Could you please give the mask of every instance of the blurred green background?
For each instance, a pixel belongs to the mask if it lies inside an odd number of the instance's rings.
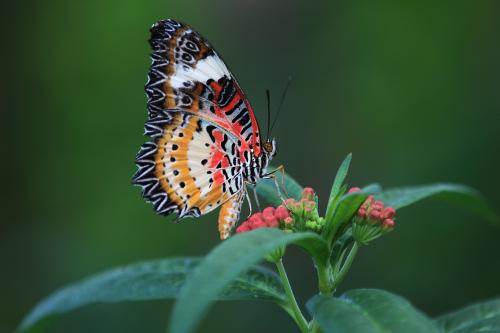
[[[500,93],[499,3],[495,1],[277,1],[96,1],[24,1],[3,5],[3,113],[3,217],[0,226],[0,332],[11,332],[36,302],[60,286],[109,267],[151,258],[205,254],[219,242],[214,214],[180,224],[165,223],[140,197],[140,189],[130,186],[135,154],[145,139],[142,135],[146,112],[143,88],[149,63],[148,29],[155,20],[172,17],[189,23],[209,39],[223,56],[251,100],[262,125],[266,118],[265,88],[271,89],[276,102],[289,74],[294,79],[275,132],[280,147],[278,160],[301,184],[315,187],[324,203],[335,171],[347,152],[354,155],[349,181],[352,186],[377,181],[388,187],[446,181],[468,184],[482,191],[492,205],[500,210]],[[430,201],[399,212],[396,231],[362,250],[342,289],[360,287],[384,288],[403,295],[432,316],[471,302],[500,295],[500,230],[457,208]],[[157,302],[92,306],[63,317],[50,332],[164,332],[173,302]],[[201,326],[199,332],[298,332],[290,318],[271,303],[217,303]],[[315,291],[316,281],[311,261],[298,250],[290,250],[285,262],[300,300],[304,301]]]

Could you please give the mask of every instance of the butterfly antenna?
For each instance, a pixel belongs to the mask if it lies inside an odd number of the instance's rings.
[[[278,118],[280,112],[284,103],[285,98],[289,87],[292,79],[289,75],[285,88],[281,97],[280,103],[278,109],[278,110],[270,128],[270,131],[271,133]],[[270,134],[269,132],[268,136],[268,138]]]
[[[266,89],[267,103],[267,139],[269,139],[270,132],[271,116],[271,105],[270,94],[270,90],[268,89]]]

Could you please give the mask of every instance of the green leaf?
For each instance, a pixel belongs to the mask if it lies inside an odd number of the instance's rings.
[[[450,202],[466,208],[482,216],[489,221],[496,223],[499,221],[498,215],[485,202],[481,194],[477,191],[464,185],[444,183],[433,184],[420,186],[389,189],[376,196],[377,199],[384,201],[386,205],[399,209],[428,198],[434,198]]]
[[[276,229],[264,228],[248,232],[238,234],[223,242],[209,253],[207,257],[185,284],[174,307],[170,324],[170,332],[179,333],[188,333],[194,330],[210,305],[228,284],[243,272],[256,263],[269,253],[279,247],[308,239],[320,239],[317,235],[309,232],[299,233],[289,233]]]
[[[65,313],[93,303],[112,303],[124,301],[132,301],[168,299],[177,297],[186,279],[201,262],[202,258],[175,258],[142,262],[106,271],[72,284],[55,292],[37,305],[23,321],[17,331],[22,332],[28,332],[40,327],[44,319]],[[285,298],[283,288],[278,276],[270,270],[260,267],[253,267],[236,278],[222,293],[217,295],[220,300],[264,299],[282,302]]]
[[[314,319],[325,333],[437,333],[442,332],[437,325],[403,298],[385,291],[373,289],[356,289],[347,292],[339,298],[328,296],[316,296],[308,302],[307,306]]]
[[[366,185],[366,186],[362,188],[363,192],[375,195],[381,192],[382,192],[382,188],[380,184],[376,183],[371,183],[373,184]]]
[[[299,183],[286,173],[285,173],[283,178],[283,172],[278,171],[274,174],[276,177],[276,181],[273,178],[269,179],[260,179],[256,186],[257,193],[261,196],[270,204],[274,206],[282,205],[282,200],[279,195],[278,190],[276,186],[277,181],[281,195],[285,198],[289,197],[300,201],[303,189]],[[274,167],[268,167],[271,169]]]
[[[327,242],[320,236],[316,234],[311,233],[310,237],[296,241],[293,244],[297,245],[305,250],[312,256],[316,263],[322,265],[326,265],[329,260],[331,252]]]
[[[352,157],[351,153],[346,156],[346,157],[339,168],[336,174],[331,190],[330,196],[328,202],[326,216],[327,222],[334,215],[335,204],[338,199],[343,193],[340,193],[342,186],[347,175],[350,164]]]
[[[323,230],[323,234],[326,239],[331,242],[335,236],[338,229],[343,225],[349,221],[369,195],[363,190],[359,192],[350,193],[344,196],[338,201],[337,206],[334,210],[334,215],[329,220],[327,219]]]
[[[500,332],[500,298],[489,301],[475,304],[474,304],[459,310],[452,313],[446,314],[437,318],[436,322],[443,328],[445,332],[452,333],[478,333],[482,332],[489,333]]]

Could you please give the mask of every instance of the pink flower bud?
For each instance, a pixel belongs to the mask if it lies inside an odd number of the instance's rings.
[[[252,227],[253,229],[264,228],[268,227],[267,223],[263,220],[259,220],[261,221],[254,222],[252,225]]]
[[[381,209],[384,208],[384,203],[381,201],[375,201],[372,206],[375,208],[376,207],[377,209]]]
[[[395,225],[395,221],[392,219],[385,219],[383,222],[383,226],[386,228],[393,228]]]
[[[255,229],[260,227],[260,225],[265,224],[265,222],[261,213],[256,213],[251,216],[248,221],[250,228]]]
[[[391,207],[388,207],[383,210],[382,217],[385,219],[391,219],[395,216],[396,212],[396,210],[395,209]]]
[[[267,226],[272,227],[277,227],[279,224],[279,222],[277,218],[273,215],[271,216],[264,216],[263,219]]]
[[[305,208],[304,206],[304,211],[307,212],[311,212],[312,210],[312,208],[307,206]]]
[[[265,216],[274,216],[274,214],[275,208],[272,207],[268,207],[266,208],[262,211],[262,215]]]
[[[262,213],[254,213],[256,214],[252,214],[248,220],[248,222],[250,222],[252,224],[256,222],[258,222],[262,220]]]
[[[381,215],[380,211],[375,210],[371,210],[373,211],[370,211],[369,215],[370,219],[377,220],[379,220],[381,216]]]
[[[357,215],[359,218],[363,218],[363,219],[367,217],[367,214],[365,209],[360,208],[357,213]]]
[[[239,233],[246,232],[251,230],[249,226],[248,227],[248,223],[245,222],[243,223],[236,229],[236,233]]]
[[[352,193],[359,192],[362,190],[358,187],[354,187],[350,189],[349,189],[348,193]]]
[[[316,205],[316,202],[314,201],[308,200],[304,202],[303,205],[304,208],[314,209]]]
[[[313,198],[315,194],[314,190],[310,187],[307,187],[303,189],[302,195],[304,198],[308,198],[312,199]]]
[[[284,222],[287,224],[292,224],[293,222],[293,221],[292,217],[288,217],[284,219]]]
[[[296,199],[290,198],[289,198],[285,200],[285,205],[294,205],[296,201],[294,200]]]
[[[288,209],[282,206],[278,206],[280,207],[277,207],[274,213],[274,214],[279,220],[283,220],[290,216]]]

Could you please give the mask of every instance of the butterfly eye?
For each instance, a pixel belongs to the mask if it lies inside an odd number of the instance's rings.
[[[263,146],[264,150],[268,153],[271,153],[273,150],[273,146],[272,142],[268,141],[264,143],[263,142]]]

